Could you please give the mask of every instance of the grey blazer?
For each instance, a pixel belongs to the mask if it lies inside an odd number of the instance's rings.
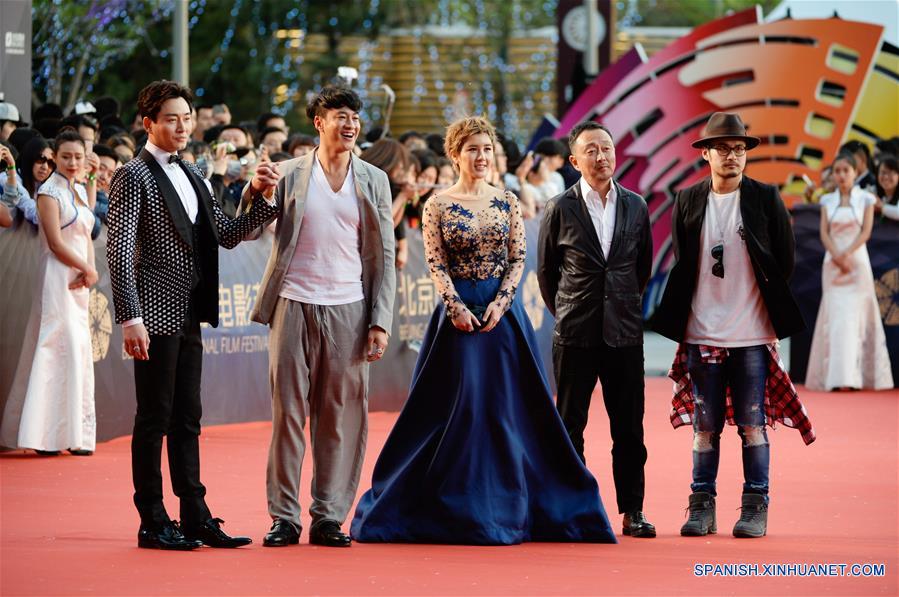
[[[351,160],[361,219],[360,253],[362,260],[362,281],[370,327],[377,326],[389,333],[391,329],[396,285],[395,264],[395,244],[391,211],[392,199],[388,178],[384,172],[352,155]],[[255,239],[260,236],[264,227],[277,218],[274,243],[260,286],[259,295],[251,315],[253,321],[270,325],[287,270],[294,253],[302,223],[315,151],[278,164],[282,175],[275,192],[277,214],[256,230]],[[251,201],[252,193],[249,183],[244,189],[241,205],[242,212]]]

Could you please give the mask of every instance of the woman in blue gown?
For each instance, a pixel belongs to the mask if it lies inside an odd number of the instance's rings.
[[[494,129],[484,118],[472,117],[459,120],[447,129],[446,149],[461,176],[456,184],[426,203],[423,218],[425,250],[431,274],[443,301],[430,320],[413,375],[409,397],[375,465],[371,489],[361,497],[351,527],[352,538],[362,542],[407,542],[500,545],[534,541],[616,542],[599,495],[597,483],[576,454],[557,413],[537,349],[536,338],[522,305],[513,298],[524,268],[525,248],[524,228],[517,199],[485,183],[493,163]]]

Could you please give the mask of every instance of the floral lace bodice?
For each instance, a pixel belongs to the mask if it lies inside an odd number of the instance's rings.
[[[505,312],[510,307],[523,272],[526,250],[524,227],[518,200],[512,193],[507,193],[479,201],[459,201],[446,196],[432,197],[425,205],[423,216],[423,230],[425,254],[432,278],[451,318],[456,317],[465,306],[455,289],[454,280],[479,280],[502,278],[496,300]]]

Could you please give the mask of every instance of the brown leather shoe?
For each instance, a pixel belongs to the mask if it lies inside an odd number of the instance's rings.
[[[640,538],[652,538],[656,537],[656,531],[654,526],[647,521],[642,511],[634,511],[636,512],[625,513],[623,519],[623,534],[629,536]]]

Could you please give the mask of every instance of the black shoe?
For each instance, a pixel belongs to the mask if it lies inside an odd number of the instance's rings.
[[[141,527],[138,534],[138,547],[143,548],[170,550],[180,550],[184,551],[197,549],[203,545],[202,541],[186,539],[181,531],[177,521],[170,521],[163,524],[156,529]]]
[[[332,520],[324,520],[312,526],[310,533],[310,543],[313,544],[331,547],[351,547],[351,538],[342,532],[338,523]]]
[[[689,506],[688,504],[689,517],[682,527],[680,533],[683,536],[704,536],[717,533],[716,510],[716,501],[714,496],[706,492],[694,492],[689,497]]]
[[[189,540],[197,540],[210,547],[223,548],[233,548],[243,546],[252,543],[252,539],[245,536],[238,536],[232,537],[228,535],[221,529],[221,524],[225,522],[219,518],[212,518],[198,525],[185,526],[184,531],[185,537]]]
[[[263,545],[269,547],[281,547],[299,543],[300,531],[289,522],[283,519],[275,519],[269,532],[264,538]]]
[[[39,450],[35,450],[35,451],[38,455],[45,456],[57,456],[61,454],[61,451],[51,451]]]
[[[623,534],[637,538],[652,538],[656,537],[656,531],[654,526],[647,521],[642,511],[633,511],[635,512],[625,513],[623,519]]]
[[[69,449],[68,451],[71,455],[80,456],[90,456],[94,454],[94,452],[90,450],[78,449]]]
[[[759,538],[766,535],[767,529],[768,506],[765,501],[765,496],[758,494],[748,494],[744,493],[742,496],[741,517],[737,522],[733,530],[733,536],[740,538]]]

